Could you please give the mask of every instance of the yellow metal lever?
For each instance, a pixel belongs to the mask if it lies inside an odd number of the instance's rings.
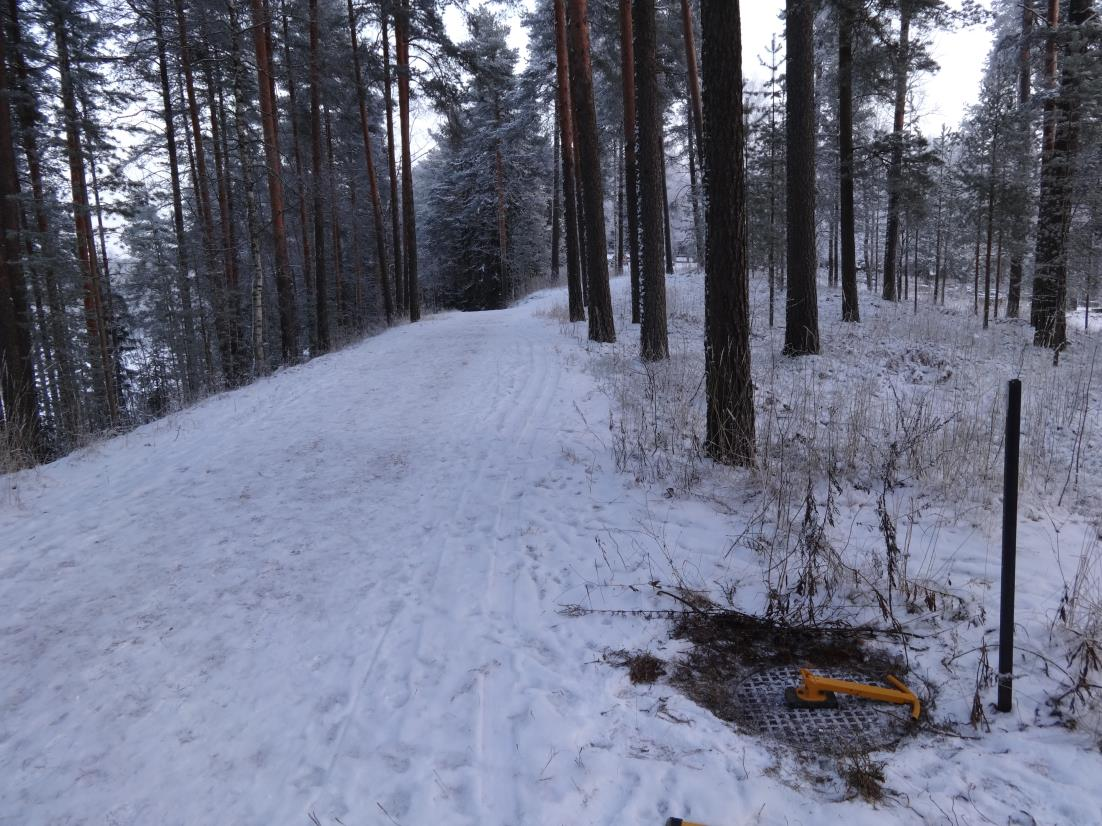
[[[911,715],[916,721],[919,717],[921,708],[920,699],[901,681],[892,674],[886,675],[886,681],[895,688],[886,688],[817,676],[807,669],[801,669],[803,684],[796,689],[796,695],[800,700],[810,703],[821,703],[829,701],[826,692],[844,693],[876,701],[908,705],[912,708]]]

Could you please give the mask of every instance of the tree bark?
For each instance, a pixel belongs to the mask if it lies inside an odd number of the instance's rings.
[[[366,99],[366,90],[358,53],[358,40],[353,9],[352,0],[348,0],[347,5],[357,97],[365,164],[368,176],[376,244],[376,259],[380,282],[380,288],[383,295],[385,317],[388,325],[393,321],[394,308],[391,292],[386,246],[386,240],[381,199],[371,143],[370,130]],[[397,216],[392,203],[392,213],[396,224]],[[388,107],[388,136],[390,132],[390,116]],[[396,200],[396,190],[392,190],[392,201]],[[396,250],[400,242],[396,235],[395,240]],[[396,280],[401,278],[400,272],[396,272]],[[393,154],[390,161],[393,165]]]
[[[21,134],[21,139],[32,190],[35,224],[39,237],[39,244],[46,258],[42,269],[49,312],[49,334],[52,339],[60,387],[61,417],[68,439],[76,436],[80,430],[82,402],[79,394],[65,317],[64,305],[53,262],[56,257],[56,237],[46,205],[41,155],[36,135],[39,116],[36,100],[30,85],[30,75],[23,50],[17,0],[9,0],[10,41],[8,47],[11,63],[15,71],[18,94],[15,106]],[[190,302],[184,307],[190,310]]]
[[[292,363],[298,359],[296,308],[294,291],[291,275],[286,232],[282,169],[278,138],[278,124],[273,87],[274,80],[266,26],[266,15],[262,0],[250,0],[255,52],[256,56],[261,120],[263,129],[276,264],[276,285],[279,309],[281,338],[281,355],[283,363]]]
[[[330,113],[328,105],[323,106],[328,178],[328,196],[333,255],[333,271],[332,276],[333,293],[337,311],[336,322],[339,327],[348,323],[346,312],[342,238],[337,201],[337,186]]]
[[[322,134],[320,93],[318,0],[309,0],[309,66],[312,193],[313,233],[315,264],[315,322],[316,355],[327,352],[331,346],[330,328],[328,308],[328,275],[326,271],[325,248],[325,208],[323,182],[325,177],[322,155]]]
[[[396,52],[399,95],[399,113],[402,137],[402,192],[404,247],[407,291],[410,321],[415,322],[421,318],[414,198],[412,171],[409,104],[410,100],[410,66],[409,61],[410,7],[409,0],[401,0],[396,23]]]
[[[688,0],[681,0],[681,9],[688,82],[690,97],[690,103],[692,110],[690,121],[695,134],[695,146],[698,152],[702,152],[702,109],[700,83],[694,39],[694,33],[691,8]],[[689,153],[693,151],[694,141],[690,138]],[[694,160],[690,158],[690,166]]]
[[[639,323],[641,311],[639,213],[637,146],[637,124],[633,30],[631,0],[620,0],[621,71],[624,114],[624,158],[630,261],[631,311],[632,323]]]
[[[55,5],[52,9],[54,35],[58,54],[58,63],[66,137],[66,151],[69,168],[78,259],[82,273],[85,321],[88,336],[95,391],[102,418],[109,425],[114,425],[118,417],[118,410],[113,359],[111,355],[101,278],[91,223],[80,126],[69,46],[67,23],[62,9]]]
[[[0,396],[4,408],[3,437],[19,464],[31,465],[45,456],[36,384],[26,287],[21,261],[19,191],[9,102],[12,88],[7,72],[8,27],[0,19]]]
[[[854,14],[848,0],[839,2],[838,39],[839,151],[840,238],[842,297],[842,319],[846,322],[860,322],[857,282],[855,233],[853,162],[854,158],[853,129],[853,64],[852,31],[854,24]]]
[[[660,177],[662,193],[662,207],[664,238],[664,249],[666,273],[671,275],[674,271],[674,258],[672,242],[672,234],[668,193],[668,185],[666,175],[666,166],[664,148],[664,140],[662,133],[661,112],[659,118],[659,142],[661,153],[661,170]]]
[[[206,81],[215,169],[216,186],[219,209],[221,243],[224,262],[226,292],[225,307],[232,362],[231,367],[226,373],[228,382],[232,388],[243,384],[248,377],[248,364],[240,316],[241,310],[238,262],[236,250],[236,227],[232,212],[232,195],[229,180],[229,154],[222,82],[216,85],[210,61],[206,65]]]
[[[906,92],[909,66],[909,31],[911,16],[911,0],[901,0],[901,20],[900,37],[895,56],[895,103],[890,162],[888,173],[888,205],[884,261],[883,300],[897,301],[899,297],[896,285],[896,261],[898,250],[901,199]]]
[[[389,177],[389,205],[391,221],[392,249],[394,264],[395,301],[398,314],[404,314],[408,307],[399,213],[400,209],[398,192],[399,186],[395,154],[395,143],[393,121],[393,104],[390,59],[390,48],[388,27],[390,0],[385,0],[381,5],[381,35],[383,50],[384,96],[386,116],[387,146]]]
[[[787,122],[787,263],[788,277],[784,353],[793,356],[819,353],[819,337],[816,277],[817,257],[815,235],[815,134],[813,0],[786,0],[787,88],[786,106]]]
[[[235,0],[227,0],[231,34],[231,68],[233,81],[234,118],[246,208],[246,225],[249,242],[249,254],[253,275],[251,298],[253,371],[255,375],[265,375],[269,368],[265,344],[264,274],[259,240],[260,230],[251,157],[249,151],[251,142],[245,117],[245,80]]]
[[[700,197],[697,169],[697,157],[701,151],[699,142],[694,136],[698,131],[693,122],[696,116],[690,105],[686,134],[688,149],[688,161],[690,181],[690,192],[693,222],[694,254],[698,265],[702,265],[704,258],[704,235],[699,203]]]
[[[551,227],[551,271],[553,280],[557,283],[560,273],[561,222],[560,213],[560,172],[561,156],[558,100],[556,95],[554,107],[553,142],[553,190],[550,213]]]
[[[706,210],[707,248],[705,259],[705,357],[707,416],[706,449],[715,460],[729,464],[752,465],[755,453],[755,427],[749,339],[749,320],[741,53],[741,37],[738,0],[701,0],[703,86],[702,90],[705,206]]]
[[[577,160],[575,156],[572,102],[570,91],[570,70],[567,52],[566,23],[564,0],[554,0],[556,36],[556,58],[557,104],[562,154],[563,193],[565,222],[569,316],[571,322],[585,321],[584,297],[581,270],[581,247],[579,233],[580,228],[576,179]]]
[[[201,240],[206,281],[212,286],[215,326],[223,376],[227,385],[233,386],[232,375],[234,358],[226,308],[227,294],[226,286],[216,274],[219,270],[215,236],[212,202],[210,196],[208,167],[192,66],[192,49],[189,39],[187,21],[182,0],[174,0],[179,50],[180,67],[183,72],[187,106],[187,123],[191,130],[196,171]]]
[[[317,325],[311,321],[315,313],[311,311],[314,301],[315,285],[314,256],[310,243],[311,231],[307,195],[307,172],[303,160],[302,143],[299,125],[297,98],[297,83],[290,48],[290,36],[286,0],[280,0],[282,22],[284,67],[288,88],[289,120],[291,127],[292,149],[297,185],[296,199],[299,223],[305,305],[304,310],[308,320],[308,334],[311,348],[317,348]]]
[[[1079,139],[1082,72],[1075,62],[1086,50],[1085,26],[1092,16],[1092,0],[1070,0],[1068,22],[1071,28],[1066,45],[1058,95],[1054,104],[1052,149],[1042,158],[1040,202],[1033,288],[1032,322],[1035,329],[1034,344],[1052,349],[1058,353],[1067,346],[1066,315],[1067,293],[1067,248],[1071,222],[1073,183]]]
[[[666,310],[665,277],[663,269],[663,241],[668,235],[663,228],[664,184],[664,170],[662,146],[661,111],[658,86],[656,13],[654,0],[634,0],[635,84],[638,96],[638,119],[639,149],[638,160],[642,253],[642,281],[641,356],[644,361],[656,361],[669,357]]]
[[[1029,149],[1031,122],[1029,110],[1029,101],[1031,93],[1031,47],[1030,40],[1035,17],[1034,0],[1022,0],[1022,19],[1019,46],[1018,81],[1018,125],[1020,139],[1018,165],[1019,180],[1027,181],[1030,170],[1031,153]],[[1023,262],[1028,224],[1028,217],[1022,209],[1016,216],[1011,241],[1011,249],[1006,302],[1006,318],[1017,318],[1020,311],[1021,286],[1024,272]]]
[[[588,261],[589,339],[598,342],[615,342],[615,329],[609,285],[603,190],[598,131],[592,80],[587,0],[568,0],[568,37],[572,100],[574,110],[579,162],[582,170],[581,182],[586,230],[585,252]]]

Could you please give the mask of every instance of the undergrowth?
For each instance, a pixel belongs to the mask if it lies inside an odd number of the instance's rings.
[[[983,332],[967,310],[894,306],[866,300],[862,325],[823,324],[823,355],[792,360],[779,355],[782,327],[769,328],[755,316],[752,331],[758,462],[749,470],[719,467],[704,458],[703,309],[700,275],[669,280],[670,359],[655,363],[640,362],[624,305],[618,306],[623,342],[596,355],[595,371],[610,400],[610,450],[618,470],[666,496],[705,499],[739,523],[727,555],[740,546],[758,558],[765,604],[754,607],[769,619],[793,625],[878,618],[900,630],[909,616],[982,624],[986,613],[969,592],[956,587],[933,553],[934,539],[924,548],[915,544],[916,526],[969,523],[988,533],[995,532],[1003,481],[1004,422],[1007,379],[1023,378],[1023,401],[1019,483],[1023,519],[1067,520],[1094,518],[1102,509],[1102,398],[1095,376],[1097,343],[1082,336],[1054,368],[1050,353],[1031,346],[1025,322],[1000,322]],[[1069,715],[1090,704],[1100,678],[1099,656],[1102,646],[1102,523],[1063,576],[1066,584],[1060,606],[1053,606],[1052,636],[1063,649],[1066,693],[1052,701]],[[873,515],[877,542],[853,541],[855,514]],[[674,571],[681,587],[718,587],[733,604],[735,587],[718,583],[687,583]]]

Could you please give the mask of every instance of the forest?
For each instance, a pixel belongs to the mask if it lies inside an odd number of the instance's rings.
[[[99,2],[95,0],[7,0],[0,35],[0,150],[4,239],[0,289],[5,465],[15,467],[48,459],[393,325],[420,320],[423,310],[500,308],[565,277],[572,320],[587,318],[592,341],[613,341],[608,274],[631,273],[633,324],[639,322],[645,360],[665,357],[664,277],[678,261],[707,262],[711,404],[745,434],[733,438],[717,418],[708,434],[719,456],[748,460],[752,436],[746,380],[747,279],[769,281],[768,324],[785,324],[787,354],[818,353],[817,289],[841,290],[843,318],[860,322],[862,294],[915,305],[944,302],[947,284],[970,288],[974,312],[984,319],[1028,317],[1038,346],[1061,352],[1070,311],[1079,305],[1086,325],[1098,282],[1102,156],[1097,15],[1090,1],[1035,0],[951,7],[940,0],[837,0],[791,4],[778,38],[754,55],[769,74],[765,83],[744,83],[737,9],[690,2],[493,4],[308,0]],[[958,127],[924,135],[915,83],[938,68],[928,48],[939,31],[987,26],[993,41],[975,101]],[[529,39],[524,59],[507,38],[519,15]]]
[[[176,825],[660,824],[1085,824],[1102,812],[1102,76],[1102,17],[1089,0],[0,0],[0,823]]]

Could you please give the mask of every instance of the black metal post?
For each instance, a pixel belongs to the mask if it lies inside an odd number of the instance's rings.
[[[1009,381],[1005,442],[1001,588],[997,711],[1008,712],[1012,710],[1012,695],[1014,640],[1014,614],[1017,513],[1021,401],[1021,382],[1017,379]]]

